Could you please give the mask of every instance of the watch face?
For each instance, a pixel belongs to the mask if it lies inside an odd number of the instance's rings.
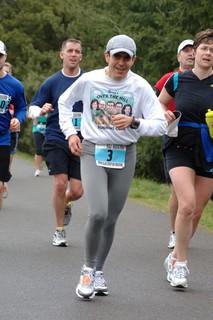
[[[135,119],[132,125],[133,128],[136,129],[139,127],[140,123],[140,121],[136,119]]]

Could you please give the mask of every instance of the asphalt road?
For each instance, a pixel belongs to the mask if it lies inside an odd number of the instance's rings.
[[[167,247],[169,228],[169,218],[167,214],[155,211],[129,201],[128,200],[118,222],[114,243],[105,265],[105,273],[109,289],[109,297],[98,297],[90,301],[82,301],[77,298],[75,291],[83,261],[84,248],[83,237],[87,213],[87,207],[84,197],[74,204],[73,215],[70,225],[66,228],[69,245],[66,249],[52,246],[52,237],[55,225],[51,204],[52,181],[45,168],[40,177],[34,177],[34,165],[15,156],[12,171],[13,176],[9,184],[9,196],[4,201],[0,216],[0,320],[128,320],[213,320],[213,314],[213,253],[213,235],[199,228],[190,245],[188,256],[190,273],[189,278],[189,288],[184,291],[172,288],[166,280],[166,276],[163,266],[163,262],[169,251]]]

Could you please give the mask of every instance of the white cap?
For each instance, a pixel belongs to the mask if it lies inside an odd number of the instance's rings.
[[[193,40],[189,39],[182,41],[178,47],[177,52],[178,55],[182,49],[183,50],[186,46],[193,46],[194,42]]]
[[[115,36],[108,41],[106,48],[106,52],[110,52],[110,55],[113,55],[119,52],[125,52],[132,57],[135,55],[136,55],[136,45],[133,39],[125,35],[119,35]]]
[[[4,55],[8,54],[6,52],[6,47],[4,43],[0,40],[0,53]]]

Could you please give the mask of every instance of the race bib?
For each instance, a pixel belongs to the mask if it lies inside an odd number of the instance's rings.
[[[2,94],[0,94],[0,113],[3,114],[8,110],[9,100],[9,99],[8,95]]]
[[[43,124],[41,123],[37,125],[37,128],[38,132],[44,134],[46,129],[46,124]]]
[[[76,130],[76,131],[80,131],[81,122],[82,114],[81,112],[73,112],[73,114],[72,123]]]
[[[122,145],[96,145],[95,150],[95,156],[96,164],[99,166],[111,168],[121,169],[125,167],[126,151],[126,146]]]

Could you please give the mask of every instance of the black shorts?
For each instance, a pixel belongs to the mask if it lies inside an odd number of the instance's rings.
[[[68,179],[71,178],[78,179],[76,180],[81,180],[80,169],[80,158],[72,154],[68,146],[68,144],[61,143],[57,141],[52,141],[54,140],[49,141],[45,140],[43,144],[43,154],[49,171],[49,175],[66,174],[68,175]]]
[[[43,134],[39,132],[33,132],[33,137],[35,148],[35,153],[40,156],[43,156],[43,148],[42,150],[44,139],[44,134]]]
[[[4,182],[8,182],[10,180],[11,176],[10,171],[9,173],[10,156],[11,147],[9,146],[0,146],[0,181]]]
[[[11,155],[14,155],[16,153],[17,149],[18,143],[20,132],[12,132],[10,133],[11,141]]]
[[[171,184],[171,179],[168,171],[167,170],[166,159],[163,155],[163,164],[164,172],[166,180],[167,183],[170,184]]]
[[[167,172],[176,167],[185,166],[183,167],[188,167],[194,170],[196,174],[196,175],[211,178],[213,178],[213,172],[209,172],[203,171],[201,167],[196,166],[195,156],[195,152],[193,148],[183,146],[176,144],[172,144],[164,151],[166,168]]]

